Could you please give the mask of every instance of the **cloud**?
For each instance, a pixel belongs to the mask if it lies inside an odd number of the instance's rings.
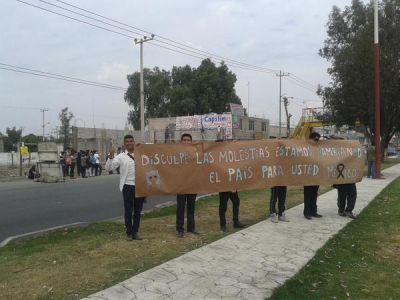
[[[97,80],[102,83],[114,84],[117,85],[125,87],[128,83],[126,77],[128,74],[132,73],[132,68],[128,65],[120,63],[114,63],[112,64],[102,65],[98,71],[97,72]]]
[[[313,83],[330,81],[326,74],[327,63],[316,54],[323,44],[326,34],[325,26],[333,4],[343,7],[352,0],[285,0],[189,0],[154,0],[142,1],[120,0],[116,1],[102,0],[66,0],[73,4],[117,20],[221,56],[248,63],[291,72]],[[3,1],[0,16],[2,30],[0,34],[0,57],[3,62],[109,84],[127,87],[126,75],[139,70],[139,47],[130,39],[41,11],[14,1]],[[102,123],[113,128],[117,125],[122,128],[126,119],[127,107],[123,100],[123,92],[74,84],[0,71],[0,106],[11,102],[17,106],[30,106],[55,108],[47,113],[49,119],[57,120],[58,109],[67,105],[76,113],[87,114],[79,117],[89,124],[95,122],[98,127]],[[247,82],[251,81],[250,111],[277,121],[279,81],[274,74],[264,74],[230,67],[238,79],[236,88],[243,101],[247,105]],[[196,68],[201,60],[146,44],[144,52],[144,63],[147,68],[159,67],[169,69],[173,66],[189,64]],[[15,125],[33,129],[28,132],[41,132],[41,116],[39,110],[11,112],[0,109],[0,131]],[[282,91],[288,95],[306,99],[315,95],[285,80]],[[291,113],[296,116],[301,112],[301,107],[291,106]],[[94,117],[91,109],[91,102],[98,102]]]

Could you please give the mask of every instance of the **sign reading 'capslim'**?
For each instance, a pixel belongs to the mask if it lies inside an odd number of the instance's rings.
[[[242,141],[234,142],[161,145],[138,144],[135,149],[136,183],[136,196],[164,195],[171,194],[208,193],[213,192],[295,185],[316,185],[349,183],[361,181],[364,165],[364,150],[358,142],[352,141],[323,141],[273,140],[260,140],[256,141]]]

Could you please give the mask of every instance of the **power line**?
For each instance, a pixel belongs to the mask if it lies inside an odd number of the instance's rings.
[[[157,42],[174,47],[172,48],[166,47],[159,44],[151,44],[165,49],[186,55],[202,59],[207,58],[212,58],[217,61],[223,60],[227,65],[247,70],[265,73],[276,73],[276,70],[266,68],[252,65],[235,60],[224,57],[183,44],[163,37],[159,36],[161,38],[183,46],[184,47],[179,46],[157,39]],[[52,13],[57,15],[101,29],[130,38],[136,38],[134,36],[117,31],[85,21],[59,13],[49,9],[20,0],[16,0],[16,1],[47,12]],[[71,12],[76,14],[107,25],[139,35],[140,33],[118,26],[103,21],[62,7],[43,0],[36,0],[66,11]],[[102,17],[117,23],[124,24],[124,26],[131,26],[112,19],[101,16]],[[83,10],[95,15],[100,16],[87,10]],[[175,48],[183,50],[184,52],[174,49]],[[70,5],[76,8],[81,9],[76,6]],[[66,2],[58,1],[59,2],[66,4]]]
[[[82,23],[101,29],[117,34],[123,36],[131,38],[135,38],[134,37],[126,34],[109,29],[106,28],[92,23],[77,19],[77,18],[72,17],[56,12],[50,10],[24,1],[20,0],[14,0],[16,1],[27,5],[41,10],[46,11],[50,13],[58,15],[72,20]]]
[[[319,87],[299,77],[294,74],[291,74],[292,79],[294,79],[305,85],[307,85],[311,87],[312,88],[316,89]]]
[[[136,31],[129,30],[125,28],[106,22],[100,20],[96,18],[91,17],[77,12],[63,7],[49,2],[44,0],[36,0],[41,2],[58,8],[66,11],[71,12],[78,15],[107,25],[123,30],[130,32],[139,36],[142,36],[143,34]]]
[[[190,49],[196,52],[200,52],[204,54],[208,57],[211,56],[216,57],[225,61],[229,61],[233,63],[240,64],[244,66],[263,69],[265,71],[272,73],[276,73],[279,71],[273,69],[257,66],[249,64],[232,59],[225,57],[206,51],[176,41],[160,35],[157,35],[152,32],[136,27],[130,25],[102,15],[92,12],[94,11],[87,10],[60,0],[55,0],[55,1],[94,15],[124,26],[137,30],[141,31],[144,33],[154,35],[159,38],[166,41],[171,42],[169,43],[158,40],[159,42],[178,48],[182,49],[181,47],[175,46],[177,45],[188,48],[184,50]],[[39,1],[49,3],[43,0],[37,0]],[[101,20],[95,19],[97,21],[102,22]],[[172,46],[170,43],[177,44]],[[75,12],[73,13],[80,14]],[[123,29],[120,26],[119,28]],[[55,4],[50,4],[53,5]],[[115,25],[110,25],[113,26]]]
[[[10,109],[21,110],[39,110],[42,108],[38,107],[18,106],[4,105],[0,105],[1,108]],[[106,118],[117,119],[121,120],[121,116],[112,116],[108,115],[96,114],[94,118],[104,120],[101,118]],[[92,114],[77,113],[73,112],[74,116],[83,117],[92,117]],[[62,108],[49,108],[47,109],[51,112],[58,112],[62,110]]]
[[[311,88],[303,84],[302,84],[290,77],[285,78],[288,80],[292,83],[315,94],[316,92],[316,90],[314,90]]]
[[[148,43],[152,45],[161,48],[174,52],[179,53],[196,58],[202,60],[205,58],[210,58],[208,59],[214,60],[210,57],[199,56],[181,51],[155,43],[155,41],[151,42],[150,42]],[[226,65],[231,67],[246,70],[257,72],[266,73],[272,73],[253,68],[245,67],[229,63],[230,62],[224,62]],[[159,42],[158,39],[157,42]]]
[[[86,85],[93,86],[110,89],[122,91],[126,91],[127,89],[122,87],[91,81],[86,80],[57,74],[26,68],[12,65],[8,64],[0,63],[0,69],[19,73],[28,74],[36,76],[55,79],[70,82]]]
[[[215,61],[224,61],[226,65],[237,68],[264,73],[278,73],[278,70],[253,65],[249,64],[225,57],[184,44],[165,37],[160,35],[155,35],[157,43],[150,43],[154,46],[178,53],[200,59],[208,58]],[[113,27],[136,35],[153,34],[149,31],[127,24],[82,8],[60,0],[54,0],[63,4],[115,23],[135,30],[128,29],[78,12],[49,2],[44,0],[36,0],[43,3],[80,16]],[[46,8],[20,0],[15,0],[19,2],[41,10],[61,16],[87,25],[126,37],[133,39],[137,37],[118,31],[114,30],[76,18],[50,10]],[[316,86],[306,81],[295,75],[291,74],[292,83],[294,83],[308,90],[316,89]]]

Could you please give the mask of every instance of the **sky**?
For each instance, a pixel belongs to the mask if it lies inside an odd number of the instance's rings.
[[[326,71],[330,64],[317,54],[326,39],[326,25],[333,6],[344,7],[351,4],[351,0],[247,0],[149,0],[145,1],[127,0],[65,0],[70,4],[153,33],[190,46],[223,57],[264,68],[289,72],[291,76],[282,78],[281,94],[290,97],[289,112],[293,115],[291,124],[297,124],[303,108],[323,106],[315,91],[318,84],[325,86],[331,81]],[[131,38],[106,31],[29,6],[15,0],[1,1],[0,20],[0,68],[6,64],[128,88],[126,76],[140,70],[140,50]],[[45,136],[55,131],[60,124],[57,114],[66,106],[75,116],[71,125],[102,128],[124,129],[129,108],[123,99],[124,91],[79,84],[4,70],[0,69],[0,132],[5,133],[7,127],[23,128],[23,134],[42,134],[43,114],[39,109],[49,109],[44,113],[45,123]],[[279,77],[274,73],[258,72],[228,65],[229,69],[236,74],[237,78],[235,89],[251,116],[267,118],[273,125],[279,122]],[[174,66],[189,65],[196,68],[200,63],[200,59],[144,43],[144,66],[148,68],[158,67],[169,70]],[[71,16],[73,14],[48,5],[46,2],[73,9],[55,0],[20,0],[25,2]],[[299,85],[292,75],[310,83]],[[113,29],[131,36],[137,36],[130,32]],[[285,118],[282,105],[282,122]]]

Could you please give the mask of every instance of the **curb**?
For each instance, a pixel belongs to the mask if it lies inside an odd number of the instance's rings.
[[[13,241],[25,240],[36,237],[42,236],[48,233],[62,229],[66,229],[80,227],[85,227],[89,225],[94,223],[105,222],[109,221],[110,222],[120,222],[124,219],[122,216],[93,222],[79,222],[63,225],[57,226],[36,231],[8,237],[0,242],[0,248],[4,247],[9,243]],[[168,201],[164,203],[159,204],[148,210],[142,212],[142,215],[148,213],[152,212],[156,210],[172,206],[177,203],[174,201]],[[196,200],[197,201],[203,198],[214,195],[219,193],[213,193],[209,194],[202,195],[197,197]]]
[[[32,232],[30,232],[19,235],[12,236],[5,239],[0,243],[0,248],[5,246],[12,241],[16,241],[29,239],[35,237],[42,236],[45,234],[62,229],[70,228],[83,227],[87,226],[91,223],[87,222],[77,222],[75,223],[74,223],[63,225],[53,227],[36,231]]]

